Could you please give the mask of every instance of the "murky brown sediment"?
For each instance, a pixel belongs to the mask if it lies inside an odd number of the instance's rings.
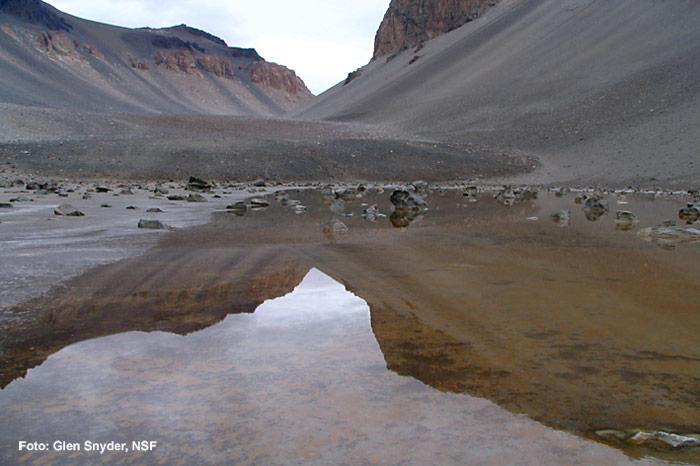
[[[362,218],[362,202],[377,203],[381,212],[390,213],[387,195],[368,194],[345,203],[346,216],[317,193],[293,193],[309,210],[300,215],[274,202],[269,209],[240,216],[221,212],[210,225],[172,233],[147,255],[100,268],[69,283],[65,289],[12,310],[19,317],[3,327],[1,377],[3,387],[56,352],[37,372],[37,387],[62,378],[61,371],[74,371],[88,349],[69,345],[102,336],[127,335],[92,341],[99,358],[114,358],[129,341],[148,337],[124,332],[160,330],[184,335],[219,323],[230,313],[252,313],[263,301],[289,293],[313,266],[331,277],[368,303],[372,331],[389,369],[440,391],[486,398],[513,413],[523,414],[548,426],[592,439],[596,429],[640,429],[692,433],[700,430],[700,349],[696,330],[700,321],[700,250],[695,243],[670,248],[643,241],[636,232],[673,216],[685,201],[630,196],[619,208],[634,211],[641,221],[628,231],[617,230],[614,222],[615,198],[611,198],[611,214],[589,222],[571,196],[546,195],[505,208],[487,195],[472,203],[459,193],[431,193],[428,214],[396,229],[387,217],[372,223]],[[165,359],[172,364],[173,390],[192,403],[216,400],[212,392],[199,396],[202,379],[230,403],[240,403],[244,382],[228,374],[220,357],[199,361],[200,352],[225,351],[224,339],[216,349],[188,352],[187,340],[168,340],[169,356],[132,350],[140,362],[130,369],[110,359],[110,369],[130,376],[137,369],[139,384],[125,383],[98,396],[95,409],[137,396],[142,409],[169,409],[136,385],[153,382],[169,387],[162,369]],[[318,450],[360,441],[344,428],[346,412],[306,424],[335,433],[314,447]],[[13,409],[13,422],[26,429],[32,425],[14,406],[24,406],[19,385],[32,386],[34,370],[0,393],[0,407]],[[699,449],[671,451],[622,445],[614,444],[632,457],[650,456],[700,464]],[[306,404],[290,411],[298,387],[282,385],[273,404],[284,414],[302,418],[314,415]],[[244,321],[228,318],[222,325],[249,343],[248,352],[260,345],[259,363],[275,353],[265,351],[266,342],[235,327]],[[319,351],[316,370],[325,376],[308,400],[324,398],[324,384],[332,383],[334,370]],[[266,429],[254,422],[248,431],[221,437],[260,446],[254,438]],[[88,417],[96,412],[56,400],[43,405],[48,413],[76,410]],[[550,220],[550,215],[565,208],[571,210],[571,224],[564,228]],[[199,431],[197,410],[192,407],[178,428]],[[545,435],[526,431],[532,447],[556,448]],[[227,429],[227,420],[215,416],[207,438],[211,441]],[[145,422],[153,432],[170,431],[165,414]],[[290,374],[298,369],[294,344],[283,354]],[[459,439],[463,423],[430,435]],[[461,402],[431,400],[432,409],[453,409]],[[322,325],[306,337],[311,349],[324,331]],[[385,405],[405,400],[386,391],[380,397]],[[218,325],[185,338],[205,339],[204,332],[223,332]],[[352,373],[336,365],[345,383],[353,384]],[[42,396],[36,395],[32,412],[41,416]],[[344,408],[353,406],[352,394],[337,400]],[[251,450],[237,459],[254,463]],[[290,338],[293,333],[280,324],[278,331]],[[180,356],[193,367],[179,367]],[[529,462],[544,458],[533,451]],[[412,422],[409,413],[398,422]],[[190,442],[184,431],[178,441]],[[464,407],[476,402],[464,397]],[[342,311],[333,317],[342,323]],[[366,351],[354,358],[370,357]],[[340,323],[332,332],[343,332]]]

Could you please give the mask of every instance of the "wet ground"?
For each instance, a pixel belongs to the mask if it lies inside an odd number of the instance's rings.
[[[601,429],[674,432],[688,436],[700,430],[700,346],[696,335],[700,317],[700,245],[693,241],[650,240],[643,230],[675,216],[688,200],[684,196],[606,195],[610,211],[599,217],[585,214],[574,193],[540,193],[537,199],[517,200],[508,208],[485,192],[473,199],[458,191],[429,193],[427,212],[391,216],[390,192],[346,193],[344,202],[318,192],[291,192],[265,209],[234,213],[219,210],[210,224],[171,232],[144,255],[96,268],[42,297],[17,305],[4,313],[0,360],[1,462],[93,463],[102,462],[290,464],[615,464],[662,461],[700,464],[700,449],[641,445],[599,434]],[[155,452],[99,455],[82,452],[17,453],[18,440],[159,441]],[[639,222],[622,228],[614,222],[617,209],[635,212]],[[379,214],[367,219],[361,213],[376,203]],[[569,209],[569,221],[550,216]]]

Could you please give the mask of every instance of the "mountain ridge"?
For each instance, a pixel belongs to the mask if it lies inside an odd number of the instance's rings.
[[[254,48],[231,47],[223,40],[207,32],[184,24],[163,28],[145,28],[130,29],[86,20],[68,15],[39,0],[3,0],[0,4],[0,77],[6,85],[0,92],[0,101],[11,104],[92,111],[100,110],[145,113],[186,113],[247,115],[251,116],[282,115],[300,103],[311,98],[312,94],[292,69],[264,60]]]

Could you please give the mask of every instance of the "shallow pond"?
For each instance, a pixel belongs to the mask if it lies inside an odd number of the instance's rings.
[[[639,231],[676,216],[685,199],[608,195],[610,213],[590,221],[572,195],[543,194],[507,207],[486,193],[472,199],[457,192],[431,192],[426,198],[428,209],[408,218],[392,218],[389,192],[346,193],[344,201],[316,192],[290,192],[288,197],[269,197],[269,208],[215,214],[209,225],[172,232],[145,255],[98,268],[39,299],[18,306],[0,338],[1,462],[95,463],[378,464],[604,464],[669,461],[700,464],[700,449],[638,445],[595,434],[602,429],[697,433],[700,425],[700,347],[696,333],[700,319],[700,249],[696,242],[653,241]],[[19,440],[84,442],[155,440],[158,448],[149,453],[16,452]],[[632,210],[639,221],[622,230],[615,222],[615,210]],[[561,210],[571,211],[567,223],[550,217]],[[388,215],[362,216],[366,209]]]

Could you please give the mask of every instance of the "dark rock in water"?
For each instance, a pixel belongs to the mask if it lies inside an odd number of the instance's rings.
[[[13,205],[10,203],[0,203],[0,209],[6,209],[13,208]]]
[[[477,197],[478,193],[478,187],[476,186],[469,186],[465,188],[464,187],[463,195],[467,197],[473,198]]]
[[[164,211],[159,208],[150,208],[145,211],[148,213],[164,213],[162,212]]]
[[[558,225],[562,227],[566,227],[570,225],[571,221],[571,215],[570,211],[566,210],[562,210],[552,215],[552,221]]]
[[[362,194],[354,188],[345,188],[339,189],[334,191],[333,194],[335,198],[340,200],[347,201],[352,201],[362,197]]]
[[[181,195],[171,195],[167,196],[167,199],[173,201],[183,201],[187,199],[185,196]]]
[[[583,209],[586,217],[589,221],[597,221],[601,217],[607,213],[609,209],[607,202],[599,197],[595,196],[594,197],[590,197],[585,200]]]
[[[248,200],[249,205],[253,208],[264,208],[269,206],[269,202],[266,199],[262,198],[252,198]]]
[[[693,204],[689,204],[684,208],[679,210],[678,215],[680,219],[686,221],[688,224],[696,222],[700,217],[700,207]]]
[[[654,227],[641,229],[638,233],[642,238],[656,242],[662,245],[672,245],[684,242],[695,242],[700,241],[700,229],[689,227],[679,227],[672,221],[666,221],[661,224]]]
[[[54,214],[58,216],[62,216],[81,217],[85,215],[84,213],[78,210],[72,206],[67,204],[64,204],[54,209]]]
[[[639,223],[637,216],[633,213],[629,211],[616,211],[616,219],[615,221],[617,229],[623,231],[628,231],[632,229],[635,224]]]
[[[414,181],[411,185],[412,190],[417,194],[426,195],[429,193],[429,184],[424,181],[420,180],[418,181]]]
[[[127,205],[126,210],[137,210],[137,207],[135,206],[128,206]]]
[[[395,209],[399,209],[415,211],[420,211],[427,210],[428,206],[424,199],[416,193],[405,190],[395,190],[390,197],[390,202],[394,205]]]
[[[154,190],[154,193],[157,194],[161,195],[165,195],[169,194],[169,190],[161,186],[157,186]]]
[[[33,202],[33,199],[21,196],[19,197],[10,199],[10,203],[14,203]]]
[[[112,206],[108,204],[103,204],[99,207],[104,208],[111,208]]]
[[[241,216],[245,214],[248,209],[247,203],[240,201],[237,202],[231,205],[227,206],[227,210],[235,214],[236,215]]]
[[[213,186],[209,183],[201,179],[194,177],[190,177],[187,185],[187,189],[191,191],[210,191]]]
[[[255,187],[266,187],[267,185],[267,183],[262,179],[258,179],[254,181],[253,180],[252,185]]]
[[[106,193],[111,191],[112,190],[106,187],[98,186],[95,189],[96,192],[99,193]]]
[[[38,183],[36,182],[30,182],[28,183],[27,183],[25,188],[28,190],[36,191],[44,188]]]
[[[333,220],[325,225],[324,224],[323,231],[324,235],[330,240],[334,240],[337,236],[346,234],[349,232],[349,228],[344,223],[337,220]]]
[[[512,188],[508,187],[504,187],[503,189],[496,194],[495,199],[498,202],[508,207],[512,206],[515,202],[517,197],[515,192]]]
[[[363,218],[369,221],[375,221],[380,218],[385,218],[386,216],[385,214],[381,213],[377,205],[372,205],[363,210]]]
[[[138,228],[142,229],[146,229],[161,230],[169,229],[170,228],[159,220],[145,219],[140,219],[138,223]]]
[[[613,429],[603,429],[593,432],[599,437],[604,440],[618,444],[641,446],[664,449],[678,449],[685,448],[700,447],[700,434],[681,434],[662,431],[617,430]]]
[[[208,200],[203,196],[199,194],[190,194],[187,198],[187,202],[202,203],[208,202]]]

